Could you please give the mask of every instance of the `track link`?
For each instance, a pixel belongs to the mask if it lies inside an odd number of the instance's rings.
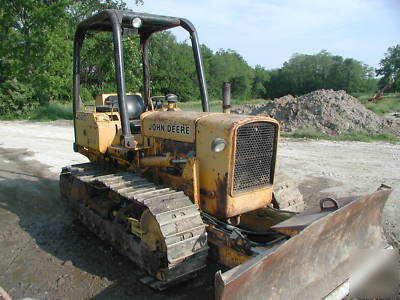
[[[85,163],[63,168],[60,177],[60,189],[62,198],[82,222],[99,237],[113,245],[119,252],[146,270],[151,275],[158,278],[158,281],[152,281],[152,287],[162,290],[176,283],[191,277],[197,271],[205,267],[208,250],[206,230],[199,211],[191,201],[183,192],[159,186],[143,178],[134,172],[118,171],[101,167],[93,163]],[[138,237],[132,234],[127,224],[121,221],[120,215],[126,216],[126,211],[133,213],[135,218],[140,219],[140,215],[147,209],[157,221],[165,243],[166,253],[162,253],[158,251],[150,251],[145,243]]]

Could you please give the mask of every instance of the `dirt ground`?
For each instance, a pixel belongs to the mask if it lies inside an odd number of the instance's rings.
[[[399,135],[400,129],[400,118],[393,114],[390,117],[377,115],[372,111],[368,109],[356,98],[347,93],[343,90],[331,90],[319,89],[298,97],[287,95],[262,104],[249,104],[238,107],[233,110],[234,113],[256,115],[263,115],[271,117],[279,121],[282,132],[291,132],[299,130],[310,130],[324,133],[328,135],[349,132],[363,132],[371,134],[388,133]]]
[[[108,245],[100,241],[92,234],[77,223],[73,223],[66,213],[59,199],[58,182],[58,173],[62,166],[80,162],[86,162],[86,158],[72,151],[73,130],[69,122],[36,123],[22,122],[0,122],[0,284],[14,300],[29,297],[37,299],[210,299],[213,294],[213,270],[205,271],[196,279],[189,283],[184,283],[164,293],[156,292],[138,282],[145,274],[133,264],[113,251]],[[398,246],[400,239],[400,189],[400,146],[384,143],[339,142],[284,139],[280,142],[278,162],[278,172],[284,171],[299,183],[299,187],[308,206],[312,206],[319,199],[326,196],[338,197],[348,195],[357,195],[372,192],[383,182],[395,189],[385,208],[383,222],[385,230],[391,243]]]

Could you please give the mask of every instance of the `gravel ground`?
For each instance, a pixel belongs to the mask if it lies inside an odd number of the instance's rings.
[[[389,240],[392,244],[400,248],[400,194],[400,145],[380,142],[371,143],[357,142],[341,142],[298,139],[282,139],[280,143],[278,162],[278,170],[284,170],[290,177],[298,182],[299,188],[308,207],[312,206],[320,199],[326,197],[340,197],[370,193],[377,189],[382,183],[392,187],[393,191],[385,207],[383,214],[383,224]]]
[[[73,224],[61,205],[58,194],[58,173],[62,166],[87,161],[85,157],[72,151],[73,130],[69,122],[37,123],[20,121],[16,122],[0,122],[0,271],[0,285],[15,299],[30,297],[37,299],[195,299],[203,298],[208,300],[213,294],[212,282],[214,269],[201,273],[199,277],[190,283],[184,283],[164,293],[158,293],[137,282],[145,274],[124,258],[113,252],[114,251],[77,223]],[[400,193],[397,189],[400,185],[400,146],[384,143],[339,142],[283,139],[280,144],[278,162],[278,172],[283,171],[298,182],[300,190],[308,206],[312,206],[319,199],[326,196],[336,197],[373,192],[382,182],[395,188],[385,208],[383,223],[389,239],[395,246],[400,239],[399,225],[400,205]]]

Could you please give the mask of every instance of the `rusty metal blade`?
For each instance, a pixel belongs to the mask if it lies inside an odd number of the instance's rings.
[[[350,259],[360,249],[384,249],[387,245],[381,224],[381,216],[384,205],[391,191],[390,189],[383,189],[353,201],[337,210],[314,222],[274,251],[262,253],[247,262],[237,266],[224,273],[217,272],[215,278],[215,299],[321,299],[346,280],[357,267],[358,260]]]

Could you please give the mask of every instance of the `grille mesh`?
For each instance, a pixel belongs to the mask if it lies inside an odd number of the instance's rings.
[[[236,147],[233,183],[233,192],[243,192],[252,190],[272,184],[271,176],[274,166],[273,160],[274,156],[275,125],[273,123],[263,122],[255,122],[243,125],[237,129],[236,140]]]

